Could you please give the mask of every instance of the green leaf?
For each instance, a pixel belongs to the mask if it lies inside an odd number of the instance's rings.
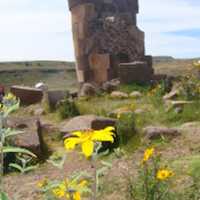
[[[112,163],[107,162],[105,161],[101,161],[102,165],[106,166],[110,168],[112,168]]]
[[[16,169],[22,173],[23,172],[23,168],[19,165],[14,163],[9,164],[9,167],[12,167]]]
[[[19,131],[13,130],[9,128],[5,131],[5,137],[4,135],[5,138],[16,135],[23,133],[23,131]]]
[[[0,200],[9,200],[7,194],[3,192],[1,192],[0,195]]]
[[[8,146],[4,146],[6,147],[3,147],[3,153],[20,153],[27,154],[33,157],[38,157],[36,155],[29,151],[29,150],[17,147]]]
[[[25,172],[27,172],[37,169],[39,165],[34,165],[36,166],[30,166],[25,168],[24,171]]]

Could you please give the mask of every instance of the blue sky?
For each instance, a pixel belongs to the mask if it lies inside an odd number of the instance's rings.
[[[67,0],[0,0],[0,61],[31,60],[74,60],[74,54],[71,30],[71,24],[70,13],[67,7]],[[139,0],[140,6],[140,13],[138,16],[138,24],[141,29],[145,31],[146,37],[146,50],[147,54],[156,55],[170,55],[176,57],[200,57],[200,3],[196,0]]]

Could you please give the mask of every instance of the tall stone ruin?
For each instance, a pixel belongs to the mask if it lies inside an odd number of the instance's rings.
[[[145,56],[144,37],[144,33],[137,26],[138,0],[68,0],[69,6],[72,16],[72,25],[76,62],[76,70],[79,83],[89,82],[93,82],[100,85],[104,82],[119,77],[122,82],[127,83],[135,81],[142,81],[142,82],[150,80],[153,74],[152,64],[152,60],[151,56]]]

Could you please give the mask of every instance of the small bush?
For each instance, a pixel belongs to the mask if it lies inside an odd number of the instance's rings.
[[[61,101],[60,102],[57,106],[56,111],[57,109],[58,117],[61,119],[63,119],[76,116],[79,115],[79,112],[74,102],[75,101],[72,101],[66,98],[67,99],[65,99]]]
[[[181,82],[182,90],[181,88],[181,93],[180,95],[182,99],[189,100],[198,100],[200,97],[200,82],[198,78],[197,80],[197,78],[193,76],[188,76],[190,77],[186,77],[182,78]]]
[[[119,116],[118,116],[117,129],[116,127],[117,132],[118,140],[119,138],[119,143],[120,145],[124,145],[128,143],[127,142],[132,138],[130,137],[133,137],[136,132],[135,125],[135,118],[133,113],[124,113],[123,115],[123,113]]]

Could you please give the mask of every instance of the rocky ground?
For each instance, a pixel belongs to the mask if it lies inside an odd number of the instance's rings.
[[[180,192],[185,190],[191,182],[188,171],[199,163],[200,158],[199,154],[200,150],[200,119],[199,100],[200,100],[199,89],[200,82],[198,78],[190,77],[186,79],[176,79],[172,84],[164,83],[159,83],[152,86],[146,85],[120,85],[115,81],[104,86],[104,92],[98,91],[90,85],[86,85],[80,98],[74,100],[75,105],[79,113],[77,116],[61,119],[57,109],[49,113],[40,104],[22,107],[17,112],[12,115],[8,121],[10,127],[21,129],[25,131],[26,135],[18,136],[14,139],[15,145],[28,148],[38,155],[42,161],[36,169],[26,174],[21,174],[16,172],[8,173],[3,177],[4,187],[5,191],[9,194],[10,199],[19,200],[42,200],[42,196],[37,186],[37,182],[45,178],[49,180],[62,179],[67,176],[71,175],[74,171],[84,170],[92,174],[94,170],[91,165],[90,161],[86,160],[78,150],[74,152],[66,152],[63,143],[63,137],[68,133],[75,130],[96,129],[100,129],[112,125],[121,125],[119,133],[122,138],[129,138],[127,142],[111,152],[107,155],[98,160],[97,165],[100,168],[102,160],[112,163],[112,167],[105,172],[100,180],[100,190],[98,200],[102,199],[109,200],[113,199],[120,200],[126,200],[130,199],[130,178],[137,176],[138,171],[141,167],[141,161],[143,157],[143,153],[146,148],[152,146],[162,155],[162,160],[163,166],[167,165],[174,171],[173,184],[173,191]],[[66,155],[66,160],[62,169],[58,169],[49,162],[50,156],[55,154]],[[128,121],[123,118],[127,115],[132,116]],[[192,199],[184,197],[182,199],[188,200]]]

